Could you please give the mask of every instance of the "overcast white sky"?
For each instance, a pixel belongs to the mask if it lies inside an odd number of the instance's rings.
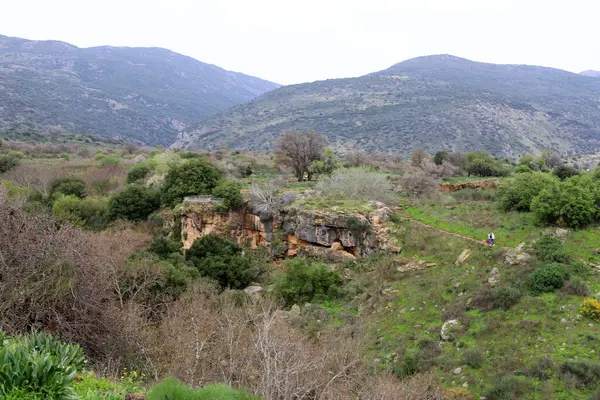
[[[397,62],[420,55],[447,53],[479,61],[543,65],[579,72],[586,69],[600,69],[600,4],[595,0],[325,0],[168,0],[0,0],[0,34],[40,40],[47,39],[61,40],[83,47],[103,45],[124,46],[155,46],[164,47],[222,67],[284,84],[298,83],[330,78],[358,76],[386,68]]]

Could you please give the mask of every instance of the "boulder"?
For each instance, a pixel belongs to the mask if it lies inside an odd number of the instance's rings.
[[[453,373],[456,375],[458,375],[462,373],[462,369],[463,368],[459,367],[455,369],[454,369]]]
[[[469,257],[471,253],[471,250],[469,249],[464,249],[458,257],[454,264],[457,266],[459,266],[465,262]]]
[[[446,341],[453,340],[454,338],[453,332],[452,332],[454,328],[456,328],[460,327],[460,323],[458,320],[454,319],[453,320],[449,320],[444,323],[440,331],[440,335],[441,339]]]
[[[263,290],[262,286],[256,285],[252,285],[254,286],[249,286],[242,290],[244,291],[244,292],[248,294],[257,295]]]
[[[504,259],[505,263],[510,266],[515,266],[528,264],[531,260],[532,256],[526,251],[524,242],[522,243],[514,249],[510,249],[506,251]]]
[[[490,273],[489,275],[488,282],[492,287],[497,285],[499,283],[501,275],[499,269],[496,267],[494,267]]]

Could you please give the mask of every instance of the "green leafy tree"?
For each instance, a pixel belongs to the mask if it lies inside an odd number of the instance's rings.
[[[221,173],[219,169],[211,164],[203,158],[198,159],[193,159],[181,164],[172,166],[165,177],[164,183],[161,188],[161,198],[163,203],[170,206],[173,206],[182,201],[185,196],[192,195],[206,195],[211,194],[221,177]]]
[[[122,191],[111,198],[108,205],[108,215],[111,220],[119,218],[136,221],[146,220],[155,210],[159,208],[160,204],[158,193],[154,190],[146,187],[133,184],[128,186]]]
[[[178,241],[173,240],[163,236],[158,236],[153,239],[148,247],[148,251],[157,255],[162,259],[167,259],[174,253],[179,253],[182,247],[182,243]]]
[[[212,193],[215,197],[223,198],[224,202],[222,204],[222,211],[227,211],[232,209],[236,209],[240,207],[244,204],[244,199],[241,193],[242,185],[236,182],[225,180],[221,180],[213,190]]]
[[[127,173],[127,183],[135,183],[144,179],[148,176],[153,169],[152,165],[144,162],[139,162],[141,163],[136,164],[129,169]]]
[[[53,199],[59,195],[63,195],[67,196],[71,195],[80,198],[80,199],[85,197],[87,193],[87,185],[82,179],[74,177],[68,177],[64,178],[58,179],[52,182],[49,194],[49,198]]]
[[[74,195],[65,195],[59,194],[52,206],[52,214],[60,219],[65,220],[77,225],[82,225],[83,221],[81,217],[81,206],[82,200],[78,197]]]
[[[552,224],[574,228],[581,228],[587,226],[597,218],[598,210],[596,203],[597,199],[597,192],[584,181],[573,178],[551,186],[541,191],[532,201],[531,208],[540,222],[548,224]]]
[[[561,180],[565,180],[571,177],[579,175],[579,171],[573,167],[565,164],[557,166],[553,169],[552,173]]]
[[[439,151],[435,153],[433,160],[436,165],[442,165],[443,162],[448,160],[448,155],[449,155],[448,151],[442,150],[444,151]]]
[[[339,294],[342,283],[341,279],[338,273],[328,268],[326,264],[303,258],[296,258],[288,260],[285,264],[285,271],[276,282],[275,287],[275,292],[284,299],[287,305],[302,304],[318,299],[332,298]]]
[[[498,176],[501,174],[499,169],[494,158],[488,153],[481,150],[467,153],[466,158],[466,171],[469,176],[473,175],[485,177],[494,176]]]
[[[331,148],[326,148],[323,152],[319,160],[313,161],[309,169],[312,175],[316,176],[323,175],[330,175],[337,169],[341,168],[343,163],[341,159],[337,157]]]
[[[18,165],[18,159],[15,158],[11,156],[3,154],[0,154],[0,173],[4,173],[10,170]]]
[[[215,280],[223,288],[241,289],[247,286],[251,283],[255,276],[254,260],[251,256],[243,253],[241,248],[233,242],[219,237],[215,235],[207,235],[196,240],[186,252],[185,257],[198,271],[200,275]]]
[[[552,176],[545,173],[536,172],[534,173],[525,173],[519,174],[510,180],[502,184],[498,190],[498,196],[501,205],[504,210],[530,211],[532,200],[541,192],[545,189],[557,184],[557,179]]]

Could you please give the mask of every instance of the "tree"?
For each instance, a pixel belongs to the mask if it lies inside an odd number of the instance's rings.
[[[164,183],[161,188],[161,200],[165,205],[173,206],[182,201],[185,196],[192,195],[206,195],[211,194],[221,177],[221,172],[218,168],[211,164],[204,158],[192,159],[181,164],[172,166],[165,177]]]
[[[466,158],[466,170],[469,176],[474,175],[486,177],[491,176],[497,176],[501,175],[501,171],[496,164],[496,160],[488,153],[482,150],[467,153]]]
[[[571,177],[579,175],[579,171],[573,167],[565,164],[563,164],[558,166],[553,169],[552,173],[561,180],[565,180]]]
[[[547,151],[543,152],[541,157],[544,161],[546,166],[549,168],[555,168],[562,164],[562,161],[560,157],[556,154],[551,151]]]
[[[15,158],[9,155],[1,154],[0,155],[0,173],[2,173],[6,172],[10,170],[18,165],[18,159]]]
[[[112,197],[109,202],[108,209],[108,215],[111,220],[119,218],[135,221],[139,221],[146,220],[150,214],[160,207],[160,202],[158,194],[155,190],[143,186],[132,184],[119,193]]]
[[[420,167],[430,158],[428,154],[426,153],[424,149],[420,148],[413,150],[410,155],[411,165],[415,167]]]
[[[507,211],[511,210],[524,211],[530,211],[532,200],[541,192],[545,189],[557,184],[557,179],[546,173],[537,172],[533,173],[520,173],[514,178],[502,184],[498,190],[498,195],[502,208]]]
[[[252,282],[254,275],[253,270],[254,264],[252,258],[248,255],[242,254],[242,249],[235,243],[211,234],[195,240],[191,247],[186,251],[185,258],[196,267],[200,275],[213,279],[223,288],[242,289]]]
[[[357,167],[363,166],[363,165],[367,164],[368,156],[366,152],[362,149],[356,149],[358,150],[353,150],[344,155],[344,161],[343,165],[348,168]]]
[[[597,217],[598,213],[596,205],[597,197],[597,191],[586,181],[572,177],[571,179],[555,184],[550,187],[543,190],[533,200],[531,204],[531,210],[535,213],[537,218],[543,223],[561,225],[573,228],[581,228],[586,226],[593,222]]]
[[[296,177],[299,182],[304,180],[306,175],[306,180],[311,180],[312,176],[310,169],[311,164],[315,161],[319,159],[326,145],[327,141],[326,137],[315,132],[298,133],[296,132],[288,132],[280,137],[277,147],[277,153],[279,161],[282,165],[287,166],[293,169]]]
[[[442,163],[448,159],[448,152],[444,150],[445,151],[438,151],[434,156],[433,160],[435,164],[439,166],[443,164]]]
[[[82,179],[73,177],[68,177],[55,180],[51,185],[49,196],[50,199],[53,199],[57,196],[61,194],[67,196],[71,195],[75,196],[79,198],[85,198],[87,191],[87,185]]]
[[[300,258],[287,260],[285,273],[281,275],[274,285],[274,290],[285,302],[289,306],[296,304],[303,304],[318,299],[332,298],[338,295],[342,282],[338,273],[328,268],[326,264],[319,262],[314,262],[308,259]]]
[[[127,175],[127,183],[134,183],[144,179],[148,176],[153,169],[153,167],[150,163],[141,162],[134,165],[128,170]]]
[[[335,154],[331,148],[326,148],[323,152],[320,159],[313,162],[309,168],[310,174],[318,176],[321,175],[331,175],[334,171],[342,166],[342,162]]]
[[[240,207],[244,204],[244,199],[241,193],[242,186],[238,183],[232,181],[224,180],[219,182],[212,192],[214,196],[224,199],[222,210],[227,211],[232,209],[236,209]]]

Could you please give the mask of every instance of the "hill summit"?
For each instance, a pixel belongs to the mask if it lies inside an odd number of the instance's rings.
[[[0,132],[13,129],[55,129],[71,132],[90,133],[139,141],[148,144],[171,144],[179,131],[191,124],[236,104],[243,103],[280,85],[250,76],[226,70],[162,48],[95,47],[81,48],[59,41],[34,41],[0,35]]]
[[[283,87],[272,91],[250,102],[232,108],[183,131],[173,147],[212,149],[224,146],[265,150],[273,147],[278,137],[287,130],[313,130],[326,134],[333,145],[341,151],[358,147],[371,151],[406,153],[421,146],[431,152],[442,149],[466,151],[485,149],[499,156],[515,157],[521,154],[549,149],[565,154],[581,153],[600,148],[600,80],[552,68],[523,65],[501,65],[477,62],[449,55],[434,55],[415,58],[394,65],[388,69],[356,78],[328,80]]]

